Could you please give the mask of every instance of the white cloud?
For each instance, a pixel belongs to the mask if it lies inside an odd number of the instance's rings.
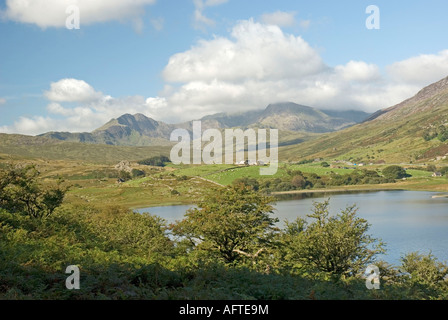
[[[360,61],[349,61],[346,65],[336,66],[335,71],[344,79],[348,81],[370,81],[381,78],[381,75],[378,66]]]
[[[204,11],[207,7],[211,7],[221,5],[228,2],[228,0],[193,0],[194,6],[195,6],[194,17],[194,26],[195,28],[200,30],[204,30],[204,26],[206,27],[210,27],[215,25],[215,21],[205,16]]]
[[[206,0],[205,2],[205,6],[215,6],[223,4],[228,2],[228,0]]]
[[[162,72],[166,83],[164,90],[156,97],[135,96],[115,98],[102,93],[83,80],[63,79],[52,83],[45,95],[50,101],[47,107],[48,115],[36,117],[21,117],[14,125],[1,127],[0,131],[11,133],[38,134],[48,131],[92,131],[108,121],[125,113],[142,113],[157,120],[173,123],[195,119],[217,112],[234,112],[264,108],[271,102],[290,101],[319,108],[334,109],[355,109],[373,112],[400,102],[410,97],[423,87],[448,75],[447,63],[448,50],[432,55],[423,55],[395,63],[383,70],[374,64],[362,61],[352,61],[336,66],[330,66],[324,63],[318,52],[300,37],[283,32],[278,26],[262,24],[251,20],[238,22],[227,37],[216,37],[200,41],[190,49],[173,55]]]
[[[102,92],[96,92],[89,84],[82,80],[69,78],[67,79],[63,79],[57,82],[51,83],[51,87],[50,90],[44,93],[47,98],[52,101],[61,102],[83,102],[96,100],[102,97]]]
[[[66,27],[66,18],[70,15],[66,13],[67,7],[74,4],[79,7],[81,26],[100,22],[104,22],[113,20],[120,21],[138,21],[144,14],[144,8],[148,5],[154,4],[156,0],[75,0],[6,0],[6,9],[3,13],[4,18],[18,22],[34,24],[42,28],[53,27]]]
[[[435,54],[424,54],[414,57],[395,63],[388,67],[388,70],[392,77],[398,82],[411,83],[418,86],[424,86],[437,81],[447,76],[448,74],[448,49]]]
[[[156,31],[161,31],[163,29],[164,25],[164,19],[161,17],[157,18],[155,18],[150,20],[151,23],[153,27]]]
[[[416,93],[420,88],[448,75],[445,51],[434,56],[414,58],[397,63],[383,71],[377,65],[361,61],[350,61],[345,64],[332,67],[325,64],[319,53],[300,37],[283,32],[278,25],[257,23],[252,20],[238,22],[227,37],[214,37],[208,40],[201,40],[190,49],[172,56],[163,72],[163,76],[166,81],[173,84],[163,94],[169,107],[176,116],[170,119],[187,120],[200,117],[215,112],[230,112],[261,108],[274,101],[291,101],[320,108],[347,109],[358,109],[373,112],[400,102]],[[416,86],[415,79],[421,80]],[[406,70],[414,70],[407,75]]]
[[[311,24],[311,20],[301,20],[299,24],[300,24],[300,27],[304,29],[308,29],[309,28]]]
[[[276,11],[277,12],[263,14],[261,17],[261,21],[265,24],[274,25],[276,25],[280,27],[290,27],[295,25],[296,24],[296,20],[295,18],[296,12],[292,12]]]
[[[216,79],[220,81],[242,81],[246,79],[273,79],[296,78],[319,72],[325,68],[323,63],[317,52],[313,49],[300,37],[285,35],[278,26],[258,24],[251,20],[242,22],[233,28],[231,35],[232,39],[217,37],[208,41],[202,40],[190,50],[172,56],[163,72],[164,79],[169,82],[212,81]]]
[[[159,121],[161,114],[169,114],[166,109],[167,105],[165,98],[159,97],[145,98],[141,96],[133,96],[117,98],[102,94],[94,90],[93,87],[84,81],[75,79],[63,79],[51,84],[51,89],[45,93],[51,101],[46,108],[48,114],[44,116],[20,117],[13,125],[0,127],[0,132],[11,133],[17,133],[35,135],[51,131],[90,132],[106,123],[112,118],[116,118],[126,113],[134,114],[141,113],[153,118]]]

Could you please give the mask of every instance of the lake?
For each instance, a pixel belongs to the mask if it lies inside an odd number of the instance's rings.
[[[386,244],[387,253],[379,258],[395,265],[400,265],[400,257],[407,253],[415,251],[426,254],[430,252],[442,262],[448,262],[448,198],[441,197],[435,198],[440,193],[416,191],[377,191],[373,192],[321,193],[292,194],[278,196],[278,200],[275,206],[275,216],[280,219],[279,227],[283,227],[285,219],[292,221],[299,217],[305,217],[310,213],[315,201],[321,202],[330,199],[330,214],[336,214],[348,206],[356,204],[358,208],[358,216],[367,220],[371,225],[369,232],[373,237],[382,239]],[[185,211],[192,206],[186,205],[180,206],[155,207],[136,210],[140,212],[149,212],[165,219],[170,223],[183,218]]]

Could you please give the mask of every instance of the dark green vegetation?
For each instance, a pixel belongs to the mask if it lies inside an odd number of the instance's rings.
[[[170,160],[168,157],[162,155],[160,156],[156,156],[146,159],[138,161],[137,163],[142,165],[153,166],[164,167],[168,162],[169,164]]]
[[[5,299],[406,299],[444,299],[448,298],[447,267],[430,256],[422,256],[415,252],[405,256],[399,269],[375,260],[375,255],[383,250],[381,241],[370,235],[368,222],[357,217],[355,207],[347,208],[335,217],[328,216],[328,203],[317,203],[307,219],[288,223],[284,231],[275,227],[270,198],[257,193],[249,188],[227,187],[210,191],[198,204],[198,208],[189,212],[185,219],[169,226],[159,217],[148,214],[139,214],[117,206],[99,208],[89,205],[64,204],[47,218],[37,218],[21,212],[12,213],[0,208],[0,298]],[[381,269],[381,290],[367,290],[363,273],[367,265],[373,262]],[[81,271],[80,290],[66,290],[64,269],[69,265],[78,265]]]
[[[406,170],[403,168],[397,165],[392,165],[394,166],[389,166],[384,169],[383,170],[382,172],[385,177],[389,179],[400,179],[412,176],[408,174],[407,174]]]
[[[430,141],[436,138],[440,141],[444,142],[448,140],[448,129],[445,125],[441,125],[437,128],[434,128],[428,129],[424,132],[423,137],[425,141]]]
[[[0,172],[0,208],[4,208],[13,213],[24,213],[35,218],[41,218],[50,216],[54,211],[58,207],[62,204],[63,200],[68,189],[67,187],[62,187],[62,180],[58,181],[56,186],[49,188],[45,188],[37,181],[40,174],[34,165],[27,165],[25,166],[9,167],[7,171]]]
[[[385,168],[382,172],[379,170],[357,169],[347,170],[341,169],[347,173],[339,173],[329,170],[324,174],[318,174],[314,172],[304,172],[293,167],[286,168],[284,174],[278,177],[270,178],[254,178],[244,177],[235,179],[232,184],[237,185],[241,184],[251,186],[256,190],[260,190],[267,193],[274,192],[283,191],[319,189],[325,188],[345,186],[356,185],[373,185],[389,183],[394,183],[396,179],[409,176],[402,167],[395,166],[404,172],[404,176],[394,175],[389,173],[390,167]],[[393,174],[395,172],[392,167]]]

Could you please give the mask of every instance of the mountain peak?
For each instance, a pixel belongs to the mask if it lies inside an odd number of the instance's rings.
[[[297,111],[306,112],[311,112],[315,110],[317,110],[307,106],[301,105],[291,102],[278,102],[280,103],[269,104],[265,110],[265,112],[269,113],[270,112],[279,112],[277,111],[286,112],[299,112]]]
[[[203,129],[213,128],[217,129],[232,128],[270,128],[282,131],[312,132],[317,133],[334,131],[357,123],[351,112],[334,115],[320,110],[290,102],[281,102],[268,105],[265,109],[252,110],[235,113],[219,113],[214,115],[206,116],[201,119]],[[170,134],[175,128],[185,128],[190,131],[192,127],[192,121],[174,125],[167,124],[150,118],[140,113],[134,114],[126,113],[119,117],[111,120],[104,125],[90,133],[81,134],[77,133],[70,134],[54,133],[46,133],[52,138],[64,140],[126,145],[164,145],[169,144]]]
[[[392,120],[423,112],[429,112],[434,106],[438,105],[438,100],[443,99],[441,96],[448,98],[448,76],[432,84],[425,87],[412,97],[398,104],[388,108],[377,111],[365,121],[377,120],[375,119]]]
[[[425,87],[417,93],[415,97],[421,99],[425,99],[435,95],[443,91],[448,89],[448,76],[439,81]]]

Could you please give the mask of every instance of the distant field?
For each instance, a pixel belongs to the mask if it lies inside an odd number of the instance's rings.
[[[280,164],[277,173],[272,176],[264,176],[260,175],[260,167],[254,166],[248,166],[216,165],[186,166],[177,166],[171,165],[170,167],[174,169],[173,173],[178,176],[186,175],[187,176],[199,176],[216,182],[223,185],[230,185],[236,179],[246,177],[260,179],[279,178],[288,177],[287,170],[299,170],[305,173],[314,173],[320,176],[329,175],[331,172],[342,175],[351,173],[355,170],[355,166],[350,166],[346,169],[342,168],[338,168],[322,167],[320,163],[302,165]],[[432,172],[421,170],[411,169],[406,172],[413,176],[407,179],[412,180],[420,178],[432,178]],[[359,167],[359,169],[376,170],[381,174],[381,169],[386,167],[387,165],[381,166],[369,166]]]
[[[261,176],[259,166],[217,165],[179,165],[169,164],[163,168],[138,165],[135,161],[162,154],[169,154],[169,147],[124,147],[58,142],[49,142],[39,138],[9,135],[3,135],[5,139],[0,141],[0,167],[4,167],[9,163],[34,163],[42,173],[42,181],[52,184],[60,176],[72,187],[67,195],[67,201],[74,204],[83,204],[87,203],[98,206],[119,205],[134,208],[178,204],[191,204],[201,198],[207,191],[220,185],[230,185],[235,179],[246,177],[260,179],[289,178],[287,171],[299,170],[305,173],[314,173],[320,176],[328,175],[332,172],[340,175],[353,173],[354,167],[341,168],[322,167],[321,162],[300,165],[287,163],[280,163],[276,174],[272,176]],[[446,177],[437,178],[431,177],[432,173],[424,170],[423,165],[421,170],[409,169],[408,173],[413,177],[391,184],[354,186],[346,187],[352,189],[370,189],[383,188],[417,190],[427,190],[448,192],[448,181]],[[118,173],[114,166],[122,160],[131,161],[131,167],[146,171],[148,176],[117,184],[116,178],[111,178],[110,173]],[[370,170],[381,170],[388,165],[374,165],[361,168]]]
[[[215,164],[211,165],[180,165],[168,164],[166,168],[171,168],[175,169],[174,174],[178,176],[186,175],[187,176],[197,176],[204,177],[212,174],[217,172],[237,167],[234,165],[226,165],[228,164],[218,165]]]
[[[409,174],[413,177],[415,178],[426,177],[431,177],[433,173],[433,172],[426,171],[422,170],[408,169],[407,172]]]

